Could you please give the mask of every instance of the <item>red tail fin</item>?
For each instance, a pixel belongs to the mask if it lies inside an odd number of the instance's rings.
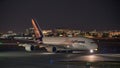
[[[32,18],[32,24],[34,29],[35,35],[37,40],[42,41],[43,35],[43,34],[37,22],[35,22]]]

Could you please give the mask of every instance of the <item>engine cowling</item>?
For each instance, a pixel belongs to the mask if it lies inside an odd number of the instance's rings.
[[[23,44],[23,46],[24,46],[26,51],[30,51],[29,52],[34,50],[34,46],[29,44]]]
[[[48,52],[55,52],[53,53],[57,52],[57,47],[53,47],[55,46],[51,47],[48,47],[46,48]]]

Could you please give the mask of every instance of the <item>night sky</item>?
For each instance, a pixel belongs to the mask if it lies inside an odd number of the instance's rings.
[[[0,32],[8,32],[6,31],[12,30],[16,32],[21,32],[25,31],[26,28],[32,27],[31,23],[31,19],[33,18],[37,20],[42,29],[53,29],[58,28],[73,29],[77,29],[85,31],[90,31],[95,29],[99,31],[104,30],[120,30],[120,1],[114,0],[0,0]]]

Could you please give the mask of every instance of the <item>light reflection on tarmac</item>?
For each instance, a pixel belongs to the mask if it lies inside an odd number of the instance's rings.
[[[49,67],[54,68],[120,68],[120,54],[95,54],[91,55],[79,54],[73,54],[57,53],[58,54],[52,53],[47,53],[33,52],[29,53],[31,52],[0,52],[0,68],[51,68]]]

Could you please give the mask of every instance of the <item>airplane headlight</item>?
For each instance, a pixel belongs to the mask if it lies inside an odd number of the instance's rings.
[[[95,50],[90,50],[90,53],[93,53],[94,51]]]
[[[94,49],[96,51],[99,49]]]

